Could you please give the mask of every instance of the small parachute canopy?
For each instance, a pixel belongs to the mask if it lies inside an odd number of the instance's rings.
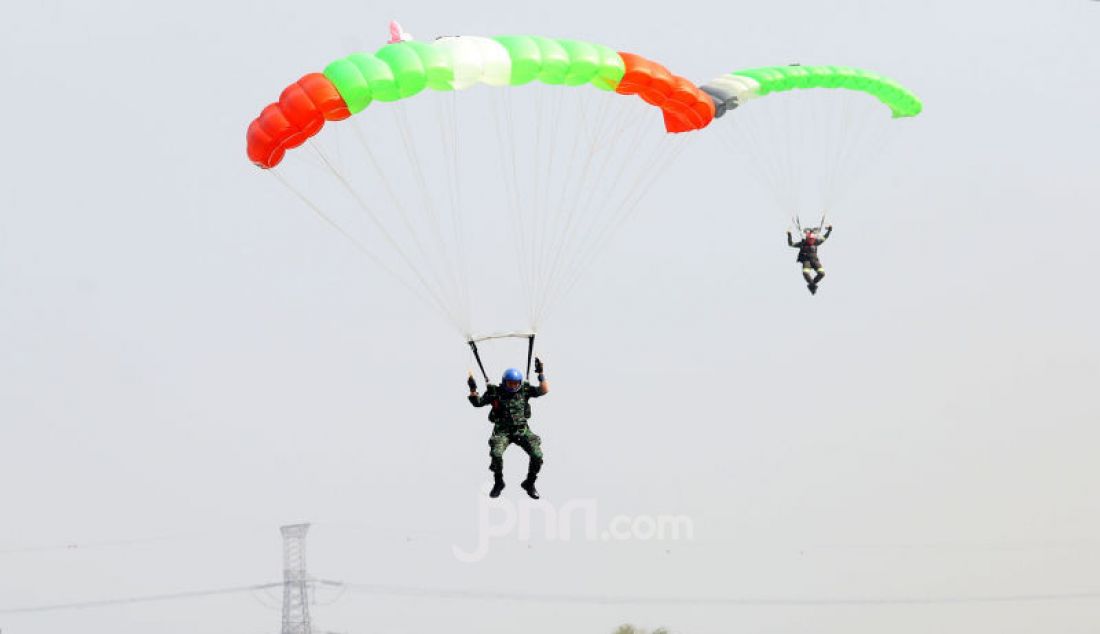
[[[921,101],[910,91],[895,81],[867,70],[844,66],[804,66],[796,64],[785,66],[772,66],[741,70],[721,76],[700,88],[716,101],[716,117],[749,100],[770,94],[800,89],[838,89],[862,92],[873,96],[890,109],[894,118],[917,116],[923,108]]]
[[[732,150],[747,159],[747,166],[770,191],[790,224],[802,226],[800,216],[818,217],[822,212],[832,213],[853,186],[863,169],[870,166],[901,127],[896,121],[917,116],[924,107],[916,95],[897,81],[868,70],[846,66],[793,64],[752,68],[724,74],[700,87],[714,100],[716,118],[725,116],[717,134],[726,137]],[[744,107],[749,101],[760,101],[759,105]]]

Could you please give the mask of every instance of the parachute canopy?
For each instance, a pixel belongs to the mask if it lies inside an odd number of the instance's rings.
[[[895,118],[916,116],[922,109],[922,103],[913,93],[895,81],[866,70],[844,66],[811,66],[790,65],[764,67],[737,71],[717,78],[700,88],[715,99],[718,117],[745,101],[770,94],[798,89],[841,89],[866,93],[876,98],[890,109]]]
[[[746,69],[725,74],[700,87],[716,102],[715,118],[728,114],[718,134],[728,140],[732,150],[747,159],[747,169],[766,185],[789,222],[801,226],[800,216],[815,223],[832,213],[857,180],[861,171],[872,162],[899,130],[897,120],[915,117],[924,106],[914,93],[890,78],[857,67],[823,65],[789,65]],[[745,106],[750,101],[760,105]]]
[[[569,86],[587,85],[625,95],[637,95],[662,111],[667,132],[684,132],[705,127],[715,116],[714,102],[689,80],[672,74],[666,68],[643,57],[628,53],[619,53],[606,46],[579,41],[536,36],[446,37],[427,43],[409,40],[392,42],[373,53],[356,53],[327,65],[323,73],[309,73],[285,89],[279,99],[265,108],[247,129],[248,157],[263,169],[278,165],[287,150],[296,147],[320,131],[326,121],[340,121],[367,108],[373,101],[390,102],[410,98],[427,89],[438,91],[463,90],[478,84],[493,86],[518,86],[532,82]]]
[[[420,43],[393,24],[389,43],[372,53],[354,53],[292,83],[247,128],[247,155],[365,255],[439,312],[471,343],[490,332],[535,333],[551,307],[573,287],[639,205],[647,190],[675,160],[689,135],[669,134],[700,129],[714,120],[715,101],[693,83],[650,59],[594,43],[537,36],[447,36]]]

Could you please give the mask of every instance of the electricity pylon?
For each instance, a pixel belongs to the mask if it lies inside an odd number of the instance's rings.
[[[283,585],[282,625],[281,634],[313,634],[310,618],[309,605],[310,600],[309,593],[311,582],[308,576],[306,564],[306,543],[305,538],[310,525],[306,524],[287,525],[280,528],[283,538],[283,558],[284,564]]]

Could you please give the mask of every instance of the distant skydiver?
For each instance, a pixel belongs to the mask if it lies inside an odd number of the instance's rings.
[[[536,387],[523,380],[523,375],[518,369],[510,368],[504,372],[500,386],[488,384],[485,393],[479,396],[476,382],[472,375],[468,376],[467,384],[470,390],[468,398],[473,407],[492,406],[487,419],[495,425],[489,441],[491,459],[489,468],[494,477],[494,484],[489,497],[497,498],[505,487],[503,476],[503,454],[512,443],[520,446],[529,456],[528,475],[520,485],[532,499],[540,499],[535,485],[536,479],[543,463],[540,438],[529,429],[527,422],[531,415],[529,400],[549,393],[549,386],[543,373],[544,367],[540,359],[535,358],[535,368],[540,383]]]
[[[817,253],[818,247],[826,241],[831,234],[833,229],[832,225],[827,225],[823,236],[818,237],[818,230],[813,228],[805,228],[803,239],[798,242],[793,242],[791,231],[787,229],[787,241],[789,246],[800,249],[796,260],[802,265],[802,273],[811,294],[816,294],[818,285],[824,276],[825,272]]]

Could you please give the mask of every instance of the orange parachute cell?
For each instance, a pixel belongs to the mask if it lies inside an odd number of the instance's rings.
[[[250,125],[246,136],[248,157],[260,167],[269,168],[281,161],[287,149],[297,147],[321,130],[325,121],[346,119],[350,114],[345,102],[331,82],[320,73],[312,73],[304,76],[283,91],[278,102],[269,104]]]
[[[703,128],[713,120],[715,112],[713,100],[687,79],[674,75],[665,67],[635,54],[619,52],[625,66],[625,73],[615,91],[625,95],[636,94],[648,103],[662,109],[667,132],[684,132]]]

